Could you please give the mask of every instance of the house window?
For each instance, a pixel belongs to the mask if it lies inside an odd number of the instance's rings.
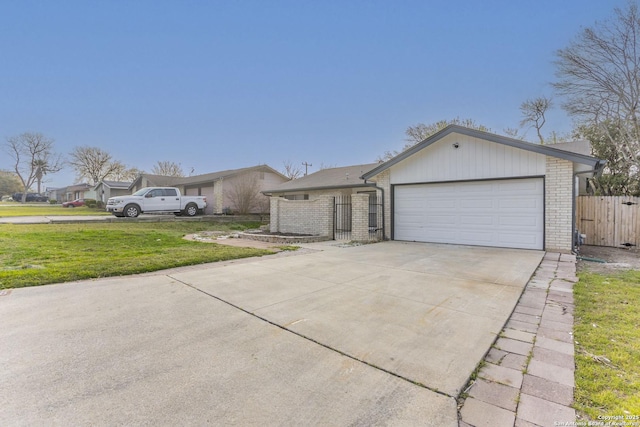
[[[307,194],[294,194],[292,195],[285,195],[284,198],[288,200],[309,200],[309,195]]]
[[[265,178],[265,174],[264,172],[260,172],[259,177],[260,180],[264,180]]]

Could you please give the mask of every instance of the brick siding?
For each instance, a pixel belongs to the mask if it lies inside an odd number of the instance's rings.
[[[289,200],[279,197],[272,197],[270,201],[270,232],[294,233],[308,234],[333,237],[333,197],[329,196],[322,196],[314,200]]]
[[[566,253],[571,252],[573,243],[572,234],[573,212],[572,206],[573,196],[573,163],[567,160],[551,157],[546,157],[545,199],[545,250],[553,252],[562,252]]]

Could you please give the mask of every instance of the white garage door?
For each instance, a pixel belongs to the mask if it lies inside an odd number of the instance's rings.
[[[394,240],[400,240],[532,249],[543,249],[544,223],[544,187],[542,178],[523,179],[434,184],[398,185],[394,187]]]

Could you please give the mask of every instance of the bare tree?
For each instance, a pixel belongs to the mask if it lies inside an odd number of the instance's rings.
[[[545,115],[547,111],[552,105],[552,100],[544,96],[542,96],[532,99],[528,99],[520,105],[520,110],[523,118],[520,122],[520,126],[523,127],[527,126],[535,127],[540,144],[544,144],[545,140],[541,132],[542,127],[545,125],[546,121]]]
[[[515,139],[523,139],[521,135],[520,134],[520,130],[521,129],[508,127],[503,129],[503,133],[508,136]]]
[[[70,155],[71,159],[68,163],[75,168],[78,181],[88,180],[94,185],[107,178],[112,177],[127,168],[120,162],[113,160],[111,154],[97,147],[80,146],[74,148]]]
[[[185,176],[180,164],[170,161],[158,161],[153,167],[151,172],[154,174],[175,177],[183,177]]]
[[[302,174],[302,169],[298,166],[294,165],[290,160],[287,160],[283,162],[283,169],[282,174],[291,180],[299,178]]]
[[[63,164],[62,157],[58,154],[54,153],[53,149],[54,141],[40,133],[32,133],[28,132],[20,135],[8,138],[5,146],[5,150],[13,160],[13,170],[24,188],[22,202],[26,202],[26,196],[28,191],[35,182],[41,181],[43,176],[49,173],[54,173],[61,170]]]
[[[323,162],[321,162],[319,167],[318,168],[319,171],[322,170],[334,168],[338,167],[337,166],[336,164],[326,164]]]
[[[129,167],[117,161],[116,160],[115,165],[116,166],[106,179],[107,178],[111,179],[115,181],[121,181],[126,182],[133,181],[140,175],[145,172],[135,167]]]
[[[265,204],[264,201],[267,197],[260,193],[260,187],[258,177],[256,174],[245,174],[244,176],[237,178],[231,187],[226,193],[230,201],[232,210],[239,214],[247,214],[263,209]]]
[[[602,143],[601,138],[616,149],[608,150],[620,158],[615,160],[626,162],[627,166],[616,169],[637,174],[640,167],[640,122],[639,118],[640,100],[640,12],[636,3],[629,1],[624,9],[615,8],[613,18],[584,29],[570,45],[556,53],[556,75],[558,79],[554,86],[559,93],[566,98],[563,107],[580,125],[594,128],[589,133]]]
[[[376,159],[379,161],[385,161],[390,159],[403,152],[443,129],[449,125],[453,124],[470,128],[487,132],[492,131],[488,127],[478,124],[472,119],[461,119],[458,117],[451,120],[442,120],[429,124],[420,123],[409,127],[405,132],[406,136],[407,136],[405,144],[400,151],[387,151]]]

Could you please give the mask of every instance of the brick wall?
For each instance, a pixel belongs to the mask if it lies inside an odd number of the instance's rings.
[[[566,160],[550,157],[546,157],[546,164],[545,193],[545,250],[556,252],[570,252],[572,249],[572,231],[573,215],[572,206],[573,194],[572,190],[573,186],[573,163]]]
[[[333,237],[333,197],[329,196],[322,196],[314,200],[289,200],[279,197],[271,197],[270,204],[270,231],[275,232],[308,234]]]

